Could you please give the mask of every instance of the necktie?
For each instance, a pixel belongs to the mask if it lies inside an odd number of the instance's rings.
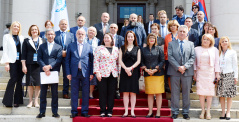
[[[166,27],[162,25],[161,28],[162,28],[161,31],[162,32],[161,36],[164,37],[165,37],[164,27]]]
[[[104,22],[103,26],[104,24],[103,30],[103,34],[105,34],[106,30],[106,26],[107,26]]]
[[[81,45],[82,47],[82,44],[78,44],[78,49],[79,55],[81,58],[82,49]],[[81,69],[81,62],[80,60],[78,67],[79,68]]]
[[[181,45],[185,42],[181,41],[180,40],[180,44],[181,54],[183,54],[183,45]]]
[[[64,40],[65,36],[65,32],[61,32],[61,40],[63,48],[64,50],[65,48]]]

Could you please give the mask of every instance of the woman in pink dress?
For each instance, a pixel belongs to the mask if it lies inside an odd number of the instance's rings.
[[[197,88],[197,93],[199,96],[201,106],[202,110],[200,117],[200,119],[204,119],[205,111],[205,96],[207,99],[207,114],[206,119],[211,119],[210,110],[212,99],[213,96],[215,96],[215,87],[214,82],[213,84],[215,78],[218,79],[220,78],[219,71],[220,73],[219,60],[219,53],[217,49],[217,48],[214,47],[214,38],[212,35],[208,34],[204,34],[202,38],[202,42],[201,46],[195,48],[196,57],[194,65],[194,80],[196,80]]]

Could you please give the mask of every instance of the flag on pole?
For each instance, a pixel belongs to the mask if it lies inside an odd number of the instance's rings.
[[[205,12],[204,13],[205,15],[204,20],[207,21],[208,21],[207,13],[206,9],[205,2],[204,0],[193,0],[192,3],[192,7],[194,5],[198,5],[199,7],[199,11]],[[193,12],[190,13],[193,14]]]
[[[68,15],[66,3],[66,0],[55,0],[52,8],[51,17],[51,21],[53,22],[54,26],[54,31],[58,31],[60,29],[58,25],[59,25],[59,21],[62,19],[66,19],[68,23],[68,25],[67,32],[69,29],[69,24]]]

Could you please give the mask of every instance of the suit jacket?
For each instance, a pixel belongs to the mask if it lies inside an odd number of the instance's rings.
[[[198,31],[198,35],[201,35],[202,33],[201,31],[200,33],[198,27],[199,23],[200,22],[196,22],[190,27],[197,30]],[[206,22],[204,19],[204,24]],[[203,27],[202,30],[203,32]]]
[[[13,47],[16,47],[15,41],[14,40],[12,36],[13,35],[7,34],[6,33],[3,37],[3,52],[1,60],[1,64],[5,64],[6,62],[11,63],[15,63],[17,55],[17,49]],[[24,40],[24,37],[20,35],[19,37],[21,49],[22,51],[22,44]]]
[[[115,46],[119,48],[124,45],[124,37],[123,37],[120,35],[116,35],[116,37]]]
[[[38,62],[41,67],[40,69],[42,73],[43,71],[42,67],[44,67],[46,65],[51,65],[52,69],[49,70],[52,71],[58,71],[59,73],[62,59],[62,47],[59,45],[55,43],[54,44],[52,48],[51,54],[49,56],[48,51],[48,46],[47,42],[42,44],[41,44],[37,52],[38,53],[38,57],[37,55]]]
[[[219,59],[219,53],[218,49],[214,47],[210,47],[209,49],[208,47],[208,51],[210,59],[210,65],[212,68],[213,66],[215,70],[213,71],[218,72],[220,72]],[[199,47],[196,47],[195,50],[196,57],[194,58],[196,58],[194,64],[194,70],[197,70],[198,67],[200,67],[200,59],[203,49],[200,45]]]
[[[71,28],[70,27],[70,32],[73,33],[74,37],[74,40],[77,41],[76,34],[77,29],[78,31],[78,26],[76,26]],[[82,27],[85,31],[87,36],[87,32],[88,28],[84,26]]]
[[[82,73],[84,77],[90,77],[88,76],[93,75],[93,50],[91,45],[87,43],[85,43],[84,42],[82,52],[80,57],[78,51],[78,46],[76,41],[68,45],[67,54],[66,59],[65,57],[66,63],[66,75],[72,75],[72,77],[76,77],[78,72],[78,65],[80,60],[81,62],[81,67]]]
[[[188,40],[194,43],[194,47],[196,47],[199,43],[199,38],[198,31],[195,29],[191,28],[188,33]]]
[[[96,49],[99,45],[100,41],[98,38],[94,37],[92,40],[92,45],[91,45],[93,50],[93,54],[94,53]],[[88,43],[89,38],[87,36],[84,41],[84,43]]]
[[[32,38],[29,37],[29,38],[24,39],[24,41],[22,47],[22,53],[21,60],[25,60],[26,62],[26,64],[33,64],[38,62],[34,62],[33,59],[34,53],[37,53],[37,51],[42,43],[43,43],[43,41],[39,36],[39,40],[38,44],[39,43],[37,48],[36,48],[32,39]]]
[[[62,50],[66,50],[69,44],[73,42],[74,42],[74,35],[70,32],[66,32],[65,42],[66,40],[65,45],[65,49]],[[56,35],[54,40],[55,42],[56,43],[62,46],[63,49],[63,47],[61,38],[61,34],[60,30],[55,32]]]
[[[126,33],[126,32],[132,30],[130,31],[134,31],[135,34],[137,39],[137,44],[138,42],[139,47],[142,47],[144,42],[145,39],[146,41],[147,36],[145,31],[144,28],[139,24],[141,23],[137,23],[135,27],[133,27],[129,25],[123,28],[122,29],[121,34],[120,35],[124,37],[125,37]]]
[[[103,34],[102,21],[101,23],[98,23],[93,26],[97,29],[97,34],[96,36],[102,43],[103,39],[104,34]],[[110,29],[109,25],[110,27],[109,23],[108,26],[106,28],[106,33],[109,33],[110,32],[109,27]]]
[[[145,22],[144,28],[147,35],[150,34],[148,32],[149,22],[147,22],[146,24]]]
[[[112,51],[112,53],[110,53],[106,47],[102,45],[100,47],[99,45],[95,52],[94,57],[94,74],[97,74],[95,73],[100,72],[101,76],[104,77],[109,77],[112,72],[113,77],[118,77],[119,75],[119,67],[118,60],[119,52],[117,47],[113,46]]]
[[[194,74],[193,66],[195,58],[194,45],[194,43],[186,40],[184,40],[183,51],[183,55],[181,52],[180,46],[178,42],[178,40],[174,40],[176,41],[169,42],[168,49],[168,57],[169,65],[167,74],[170,75],[176,76],[180,76],[181,74],[178,70],[179,66],[185,66],[186,70],[183,76],[193,76]]]

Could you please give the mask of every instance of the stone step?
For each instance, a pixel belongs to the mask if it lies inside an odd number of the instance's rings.
[[[36,118],[36,115],[0,115],[0,121],[3,122],[39,122],[37,121],[44,122],[72,122],[72,119],[68,116],[62,116],[61,114],[60,118],[56,118],[52,117],[52,114],[48,114],[50,115],[45,115],[47,116],[40,119]]]
[[[199,100],[199,94],[198,96],[196,92],[192,93],[190,93],[190,100]],[[166,97],[169,101],[171,98],[171,93],[166,93]],[[239,92],[236,97],[233,98],[233,100],[235,100],[239,101]],[[180,100],[182,100],[182,94],[180,94]]]
[[[39,112],[39,108],[28,108],[24,106],[25,107],[12,108],[0,107],[1,111],[0,110],[0,115],[31,115],[36,116]],[[64,116],[70,116],[71,112],[71,107],[58,107],[58,111],[59,115]],[[199,116],[201,113],[201,109],[199,108],[191,108],[189,114],[190,117],[195,118],[199,118]],[[221,109],[211,109],[211,114],[212,118],[219,118],[221,114]],[[230,115],[231,113],[231,118],[234,118],[239,119],[238,113],[239,111],[238,109],[231,109]],[[46,110],[46,116],[50,116],[52,115],[51,108],[52,107],[47,107]],[[181,113],[180,115],[179,113],[179,117],[182,117]],[[98,115],[92,115],[95,116],[100,116]],[[180,110],[181,112],[181,109]]]
[[[0,77],[0,83],[7,83],[9,81],[10,77]],[[63,84],[63,77],[59,77],[59,83],[62,84]]]
[[[0,83],[0,90],[5,90],[7,85],[7,83]],[[58,90],[62,90],[63,88],[63,84],[58,84]],[[71,88],[71,86],[69,86],[69,91]],[[25,86],[24,89],[26,88]]]
[[[58,90],[58,98],[63,98],[63,94],[62,90]],[[5,90],[0,90],[0,97],[3,97],[5,93]],[[51,98],[51,93],[49,90],[47,93],[47,98]],[[82,94],[81,90],[80,92],[79,90],[79,98],[81,98]],[[71,93],[69,90],[69,95],[71,95]],[[28,92],[27,95],[26,97],[28,97]],[[24,92],[25,94],[25,91]]]
[[[63,107],[70,107],[71,105],[71,99],[68,99],[58,98],[58,106]],[[29,102],[29,98],[24,97],[23,100],[23,104],[19,105],[22,107],[26,107],[27,106]],[[47,106],[50,107],[51,105],[51,101],[52,99],[51,98],[47,98]],[[3,99],[3,97],[0,97],[0,101],[4,100]],[[4,103],[0,102],[0,106],[3,106],[3,104]],[[39,105],[40,103],[40,98],[38,101]]]

